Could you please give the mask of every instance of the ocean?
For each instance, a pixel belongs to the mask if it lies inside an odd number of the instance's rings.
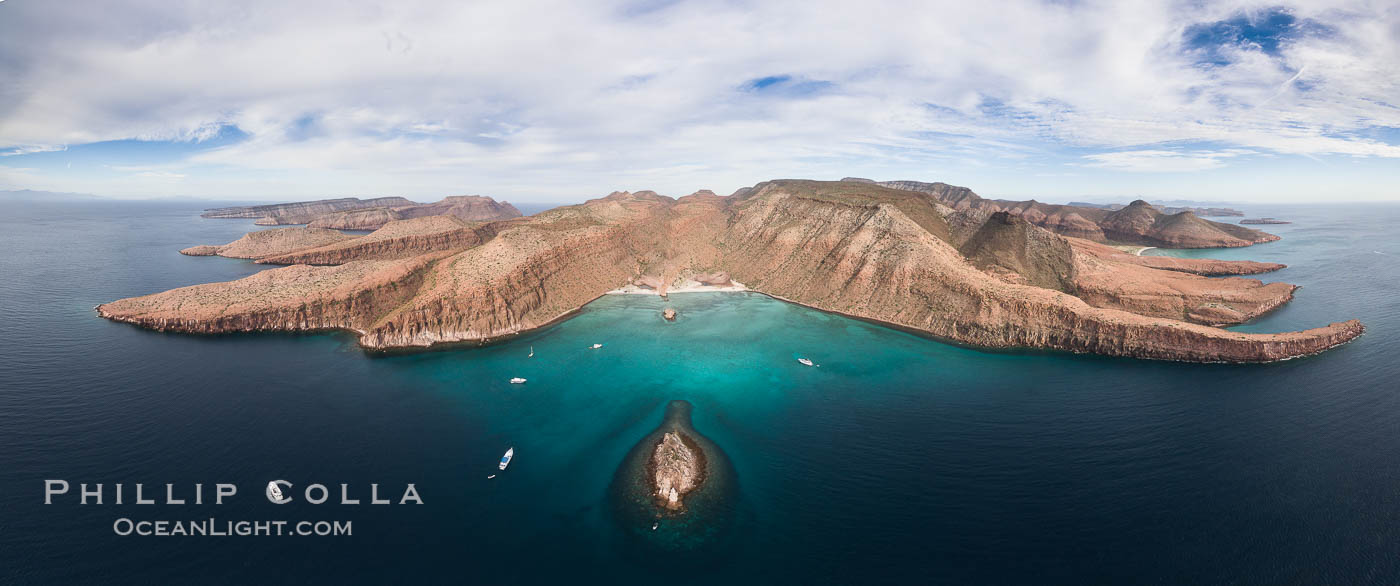
[[[1301,284],[1294,302],[1238,330],[1284,332],[1358,317],[1369,329],[1358,341],[1318,356],[1265,365],[1182,364],[1029,351],[988,353],[746,293],[605,296],[566,321],[497,345],[399,355],[367,356],[345,333],[190,336],[151,332],[93,317],[94,304],[191,284],[239,278],[269,268],[239,260],[178,255],[183,246],[225,243],[256,227],[250,221],[201,219],[197,202],[0,202],[0,583],[663,583],[682,584],[1400,583],[1400,279],[1397,205],[1245,206],[1249,214],[1293,219],[1294,224],[1262,227],[1285,239],[1248,248],[1154,253],[1281,262],[1291,266],[1260,278]],[[721,533],[693,551],[669,551],[644,544],[610,505],[609,486],[630,448],[657,426],[672,399],[692,403],[694,428],[724,450],[732,464],[735,489]],[[120,520],[208,520],[351,522],[352,535],[119,536]],[[114,483],[142,484],[158,505],[112,504]],[[270,504],[262,488],[274,478],[291,482],[289,505]],[[78,505],[79,483],[105,483],[105,504]],[[167,482],[180,499],[204,484],[205,504],[163,505]],[[239,492],[221,505],[210,504],[215,483],[233,483]],[[67,480],[72,490],[44,504],[49,479]],[[311,483],[330,487],[325,504],[306,502]],[[423,503],[397,504],[410,483]],[[509,446],[516,457],[503,473],[496,462]],[[371,483],[391,504],[369,505]],[[339,504],[341,483],[361,505]],[[659,318],[664,305],[680,311],[675,323]]]

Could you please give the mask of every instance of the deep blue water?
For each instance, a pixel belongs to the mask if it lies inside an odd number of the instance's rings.
[[[95,303],[197,283],[241,277],[266,268],[239,260],[178,256],[185,245],[228,242],[253,227],[250,222],[200,219],[191,203],[6,203],[0,215],[0,583],[230,583],[265,582],[606,583],[863,583],[1400,583],[1400,336],[1399,206],[1248,209],[1298,222],[1270,228],[1286,239],[1246,249],[1165,253],[1278,261],[1292,266],[1264,278],[1303,284],[1294,303],[1241,329],[1278,332],[1359,317],[1370,329],[1360,340],[1320,356],[1268,365],[1190,365],[1033,352],[994,353],[962,348],[748,294],[673,294],[677,323],[660,320],[658,298],[606,296],[566,322],[501,345],[389,357],[369,357],[341,334],[197,337],[154,333],[92,317]],[[683,565],[628,541],[608,507],[607,486],[629,448],[657,426],[672,398],[694,403],[694,427],[726,450],[738,478],[734,524],[724,540]],[[113,521],[119,519],[350,520],[349,537],[147,537],[114,535]],[[240,493],[223,505],[110,505],[116,481],[160,494],[167,482],[188,498],[194,483],[236,483]],[[370,482],[395,501],[414,482],[424,505],[335,505],[340,482],[367,503]],[[294,482],[293,504],[273,506],[260,493],[271,478]],[[79,482],[108,483],[107,505],[77,505]],[[73,493],[43,506],[43,479],[67,479]],[[300,490],[312,482],[333,488],[328,504],[308,505]],[[511,469],[488,481],[507,446],[517,450]],[[798,355],[818,360],[819,369],[796,364]]]

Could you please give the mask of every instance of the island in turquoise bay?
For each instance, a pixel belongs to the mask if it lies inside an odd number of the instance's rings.
[[[738,492],[736,475],[727,456],[721,448],[694,428],[691,417],[693,405],[683,399],[668,402],[662,423],[633,447],[616,471],[610,490],[610,498],[616,520],[625,533],[650,549],[678,552],[694,551],[716,546],[732,524]]]
[[[263,224],[309,224],[250,233],[235,242],[191,247],[185,254],[232,256],[285,267],[226,282],[192,286],[100,304],[98,316],[156,330],[200,334],[234,332],[342,330],[353,332],[366,350],[384,351],[492,341],[551,324],[608,292],[665,293],[678,290],[751,290],[794,303],[899,327],[943,340],[990,349],[1024,348],[1191,362],[1268,362],[1316,354],[1361,336],[1364,326],[1354,319],[1287,333],[1243,333],[1222,328],[1254,319],[1291,301],[1296,286],[1240,277],[1284,268],[1282,264],[1133,255],[1120,245],[1180,248],[1241,247],[1278,240],[1277,236],[1242,226],[1205,220],[1186,210],[1171,215],[1140,200],[1116,209],[983,199],[967,188],[935,183],[847,178],[841,181],[773,180],[722,197],[706,190],[675,199],[648,191],[622,192],[528,216],[486,197],[449,199],[434,205],[399,200],[334,200],[212,210],[212,217],[258,218]],[[378,227],[368,234],[347,234],[334,228]]]

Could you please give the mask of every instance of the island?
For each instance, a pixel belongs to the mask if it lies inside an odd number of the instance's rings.
[[[1290,224],[1290,221],[1279,220],[1274,218],[1267,218],[1247,219],[1243,219],[1238,222],[1241,224]]]
[[[649,545],[672,550],[695,550],[714,543],[730,525],[737,495],[737,479],[732,465],[724,451],[694,428],[692,422],[693,405],[682,399],[667,403],[661,424],[637,443],[619,465],[609,490],[613,513],[624,533]]]
[[[1191,362],[1270,362],[1318,353],[1357,338],[1365,329],[1357,320],[1340,321],[1301,331],[1261,334],[1220,329],[1256,318],[1292,300],[1296,286],[1241,277],[1283,268],[1280,264],[1131,255],[1109,245],[1125,243],[1161,247],[1245,246],[1279,239],[1264,232],[1198,218],[1189,211],[1169,216],[1140,201],[1116,211],[985,200],[965,187],[919,182],[772,180],[723,196],[705,191],[674,199],[649,191],[621,192],[527,217],[473,222],[454,216],[427,216],[392,220],[372,233],[322,243],[322,235],[306,235],[303,248],[269,246],[254,262],[289,265],[233,281],[190,286],[98,305],[99,316],[160,331],[197,333],[339,330],[355,333],[362,348],[378,351],[483,343],[535,329],[564,318],[604,293],[640,284],[658,294],[688,282],[704,287],[732,284],[782,300],[984,349],[1032,349]],[[198,251],[220,255],[230,243]],[[289,233],[275,238],[281,244],[300,240]],[[257,246],[233,248],[251,255]]]

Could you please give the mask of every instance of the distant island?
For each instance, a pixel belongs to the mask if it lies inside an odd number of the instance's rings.
[[[256,225],[306,225],[313,228],[348,230],[375,230],[392,221],[429,216],[451,216],[470,221],[502,220],[522,216],[519,210],[507,202],[497,202],[492,198],[480,196],[450,196],[436,203],[420,204],[401,197],[386,197],[363,200],[356,198],[327,199],[306,202],[218,208],[207,210],[200,216],[207,218],[243,219],[257,218]]]
[[[1240,224],[1291,224],[1290,221],[1279,220],[1274,218],[1259,218],[1255,219],[1244,219],[1239,221]]]
[[[983,199],[967,188],[938,183],[850,179],[841,181],[773,180],[722,197],[706,190],[676,199],[648,191],[622,192],[525,217],[473,222],[449,213],[392,219],[371,234],[355,236],[311,226],[252,233],[236,242],[188,248],[186,254],[217,254],[288,266],[229,282],[204,284],[98,305],[99,316],[162,331],[193,333],[336,330],[354,331],[363,347],[374,350],[420,348],[453,343],[480,343],[538,328],[569,315],[604,293],[628,286],[660,290],[683,283],[720,288],[735,280],[772,297],[983,348],[1028,348],[1195,362],[1267,362],[1317,353],[1356,338],[1365,328],[1355,319],[1297,332],[1266,334],[1234,332],[1217,327],[1245,322],[1289,302],[1296,286],[1250,279],[1206,277],[1262,273],[1283,268],[1282,264],[1131,255],[1111,246],[1238,247],[1279,239],[1264,232],[1202,219],[1191,212],[1167,214],[1140,200],[1117,210]],[[306,204],[284,204],[285,208],[216,212],[299,219],[354,210]]]
[[[0,190],[0,201],[29,201],[44,202],[78,200],[91,200],[100,199],[96,195],[81,193],[44,191],[24,189],[25,190]]]

